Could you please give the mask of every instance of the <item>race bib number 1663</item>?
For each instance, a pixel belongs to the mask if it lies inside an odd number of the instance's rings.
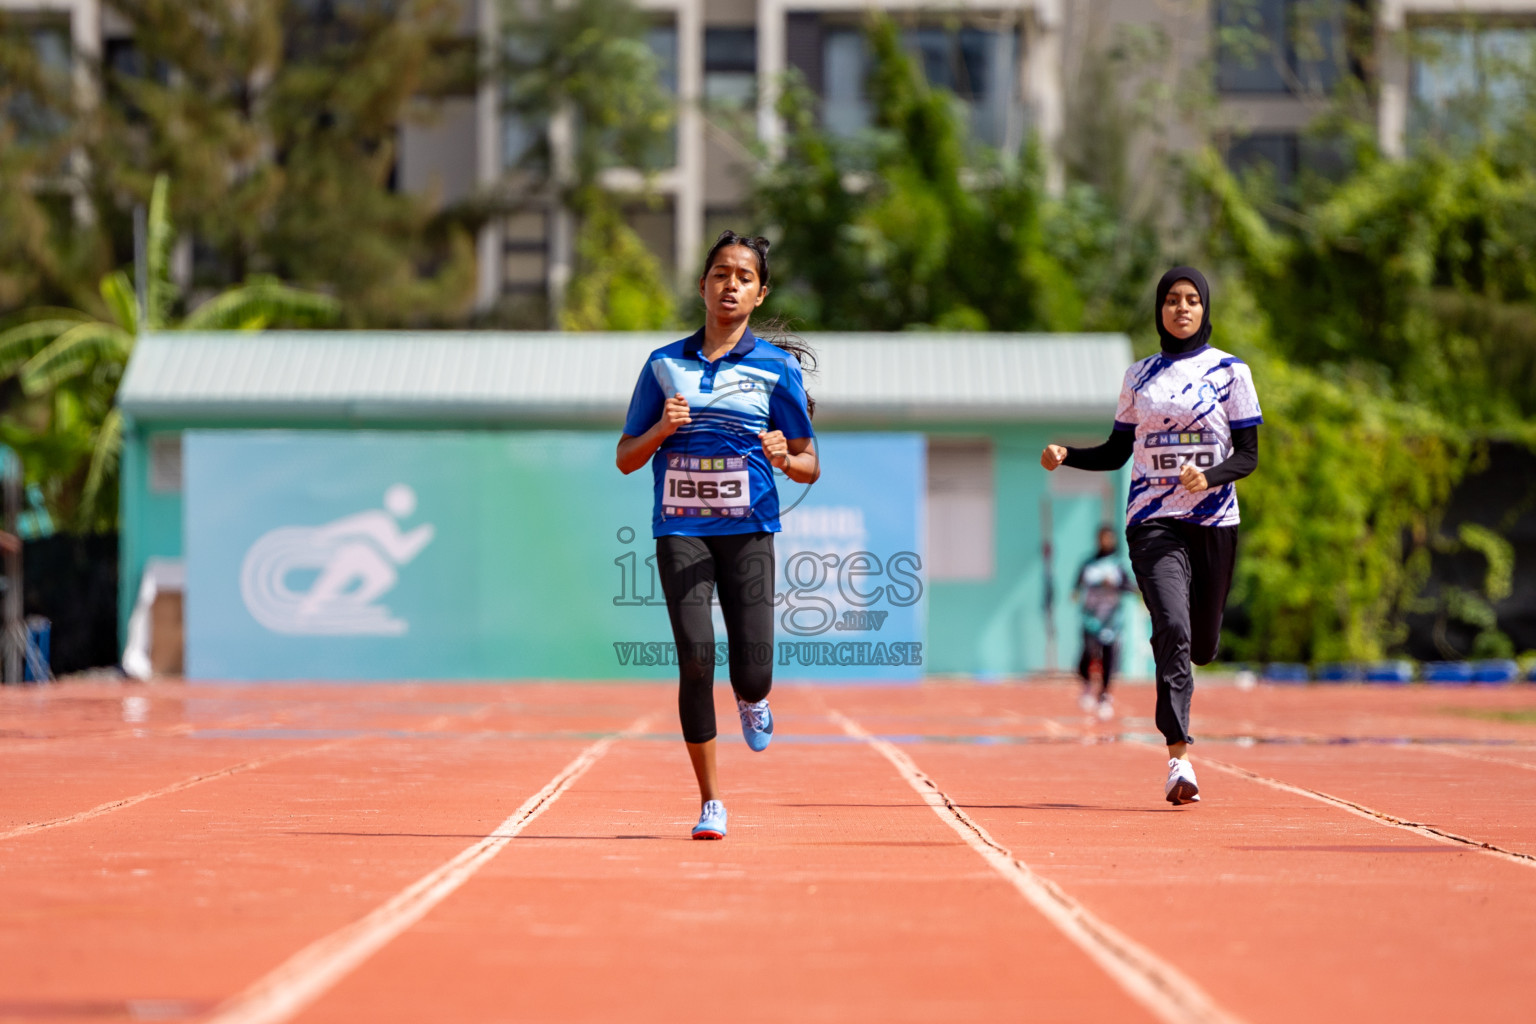
[[[749,474],[744,457],[704,458],[670,454],[663,480],[662,505],[663,515],[667,517],[743,517],[751,511]]]

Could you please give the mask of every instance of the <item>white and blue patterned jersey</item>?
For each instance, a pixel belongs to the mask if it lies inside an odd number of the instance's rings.
[[[1202,526],[1231,526],[1240,522],[1235,484],[1230,483],[1195,494],[1179,484],[1179,468],[1188,463],[1204,471],[1224,462],[1232,453],[1232,430],[1262,424],[1262,414],[1249,367],[1239,358],[1208,345],[1187,353],[1171,355],[1160,353],[1135,363],[1126,371],[1113,428],[1135,433],[1132,475],[1127,505],[1127,525],[1164,517],[1177,517]]]
[[[654,351],[639,376],[626,417],[624,434],[640,437],[661,419],[665,402],[679,393],[688,401],[691,421],[666,439],[651,461],[655,487],[653,536],[703,536],[780,530],[778,497],[772,467],[762,449],[759,433],[779,429],[788,440],[814,438],[800,366],[794,355],[753,335],[749,328],[732,349],[713,364],[702,357],[703,331]]]

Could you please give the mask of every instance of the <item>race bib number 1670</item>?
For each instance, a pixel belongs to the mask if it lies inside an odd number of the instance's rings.
[[[1190,432],[1166,432],[1149,434],[1140,439],[1140,456],[1138,460],[1148,483],[1155,485],[1170,485],[1180,483],[1179,470],[1186,465],[1192,465],[1197,469],[1204,471],[1212,468],[1222,460],[1222,445],[1213,431],[1194,431]]]

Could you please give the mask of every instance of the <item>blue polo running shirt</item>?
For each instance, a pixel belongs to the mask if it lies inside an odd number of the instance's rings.
[[[688,401],[691,421],[666,439],[652,459],[654,486],[653,536],[701,536],[780,531],[779,504],[772,467],[762,449],[758,433],[778,429],[789,440],[814,438],[800,366],[794,355],[754,336],[749,328],[736,345],[716,362],[707,362],[702,355],[703,330],[652,352],[640,375],[630,402],[623,433],[640,437],[660,420],[666,400],[680,393]]]
[[[1232,430],[1262,424],[1262,414],[1249,367],[1237,357],[1208,345],[1190,352],[1171,356],[1160,353],[1133,364],[1125,374],[1113,429],[1135,432],[1133,463],[1127,506],[1127,521],[1130,527],[1153,518],[1175,517],[1203,526],[1233,526],[1240,522],[1236,488],[1231,482],[1196,494],[1180,485],[1179,469],[1186,463],[1204,471],[1222,463],[1232,454]]]

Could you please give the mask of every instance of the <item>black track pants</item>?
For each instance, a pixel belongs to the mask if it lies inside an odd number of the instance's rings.
[[[1083,646],[1078,671],[1086,686],[1090,681],[1092,661],[1096,654],[1100,658],[1102,680],[1101,695],[1108,695],[1117,658],[1118,643],[1103,644],[1095,634],[1083,631]]]
[[[1169,518],[1159,518],[1132,526],[1126,532],[1131,563],[1152,622],[1152,643],[1157,675],[1156,725],[1169,744],[1193,742],[1189,734],[1189,714],[1193,685],[1192,663],[1204,666],[1216,657],[1227,596],[1232,582],[1237,548],[1237,527],[1200,526]]]
[[[773,660],[775,563],[772,533],[760,532],[709,537],[665,536],[657,539],[657,566],[671,621],[680,669],[679,710],[684,739],[691,743],[704,743],[716,737],[716,720],[712,692],[716,659],[715,635],[711,615],[712,597],[717,588],[727,633],[730,681],[737,696],[752,703],[766,697],[771,689]]]

